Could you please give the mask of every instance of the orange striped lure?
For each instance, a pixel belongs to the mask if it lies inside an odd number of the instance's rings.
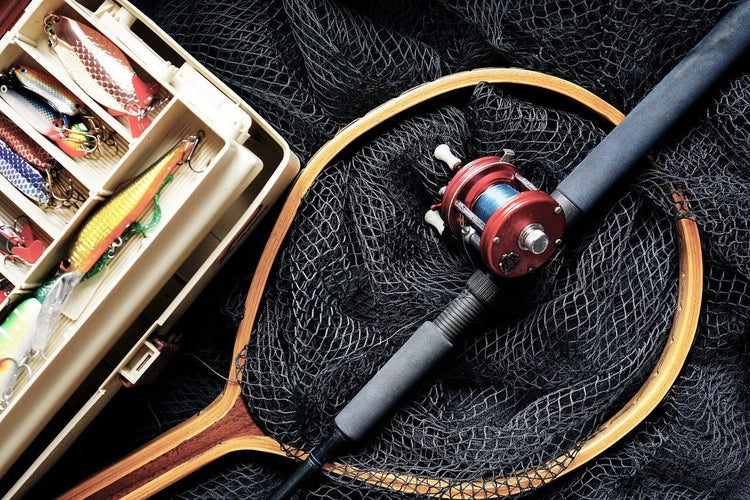
[[[33,344],[34,349],[41,351],[45,346],[52,329],[59,316],[66,301],[77,284],[83,279],[98,271],[114,254],[114,250],[132,235],[145,232],[158,224],[161,214],[158,202],[158,196],[161,190],[172,178],[172,173],[183,163],[189,163],[200,141],[204,136],[204,132],[199,130],[196,134],[183,139],[156,162],[119,190],[90,216],[78,232],[70,249],[69,255],[61,261],[59,274],[43,300]],[[150,205],[153,200],[155,204],[154,217],[146,226],[135,222]]]

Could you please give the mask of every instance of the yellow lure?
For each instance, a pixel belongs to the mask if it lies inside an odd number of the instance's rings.
[[[69,256],[61,262],[62,271],[86,273],[104,253],[148,207],[167,177],[190,156],[197,142],[197,135],[182,141],[155,163],[116,193],[93,214],[84,224],[78,233],[71,248]]]
[[[203,131],[199,132],[182,140],[156,162],[119,190],[91,215],[83,225],[74,239],[68,257],[62,260],[60,267],[64,273],[56,278],[43,300],[37,324],[33,345],[35,350],[42,350],[65,303],[74,288],[119,237],[143,214],[159,191],[165,181],[182,163],[189,162],[199,142],[203,136]]]

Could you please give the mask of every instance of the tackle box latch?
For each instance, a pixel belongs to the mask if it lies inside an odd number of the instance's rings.
[[[142,343],[133,356],[128,360],[120,371],[120,378],[124,386],[128,388],[144,385],[153,381],[175,355],[178,349],[178,345],[163,340],[157,337],[151,337]]]

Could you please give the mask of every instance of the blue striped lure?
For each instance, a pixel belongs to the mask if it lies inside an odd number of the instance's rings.
[[[65,153],[72,157],[80,157],[95,149],[89,144],[97,141],[88,135],[88,129],[83,123],[71,129],[68,122],[70,118],[57,112],[47,101],[36,95],[25,90],[19,91],[11,86],[6,74],[5,81],[0,81],[0,97],[27,121],[31,127],[55,142]]]
[[[72,116],[77,114],[82,110],[83,106],[74,94],[65,87],[56,79],[50,75],[26,66],[20,65],[11,68],[10,73],[15,76],[20,85],[41,97],[54,107],[58,112]]]
[[[0,141],[0,174],[4,177],[14,186],[25,195],[43,205],[49,204],[50,200],[47,182],[42,175],[22,158],[15,153],[5,142]]]

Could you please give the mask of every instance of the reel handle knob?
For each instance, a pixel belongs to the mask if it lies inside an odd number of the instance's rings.
[[[441,144],[436,147],[434,153],[434,157],[439,160],[444,162],[452,170],[458,170],[463,162],[451,152],[450,147],[446,144]]]
[[[540,224],[532,223],[525,227],[522,231],[519,237],[519,248],[530,251],[533,255],[539,255],[545,252],[549,248],[550,239]]]

